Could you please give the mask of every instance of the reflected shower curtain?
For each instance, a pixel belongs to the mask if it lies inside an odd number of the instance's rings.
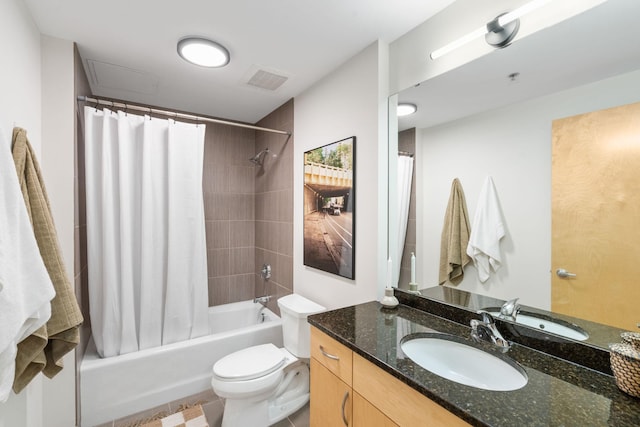
[[[394,282],[399,286],[399,282],[401,266],[406,236],[411,195],[413,168],[414,159],[406,155],[398,155],[397,164],[397,170],[398,175],[397,184],[397,198],[398,222],[397,227],[398,245],[395,259],[398,260],[398,267],[394,269]]]
[[[197,337],[208,333],[208,302],[205,227],[202,185],[203,155],[205,126],[165,120],[85,107],[85,158],[86,180],[87,244],[91,328],[97,351],[104,358]]]

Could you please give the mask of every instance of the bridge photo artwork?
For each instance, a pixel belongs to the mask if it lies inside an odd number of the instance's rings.
[[[355,250],[354,221],[355,217],[354,178],[354,158],[356,137],[352,136],[305,152],[304,161],[304,265],[351,279],[355,279]]]

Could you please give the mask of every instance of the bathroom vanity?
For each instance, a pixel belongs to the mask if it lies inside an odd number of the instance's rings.
[[[618,389],[612,376],[514,342],[505,355],[520,366],[526,374],[527,382],[523,387],[512,391],[491,391],[465,385],[443,378],[422,367],[405,355],[401,348],[403,338],[412,334],[447,334],[463,338],[471,344],[469,327],[429,312],[416,309],[402,304],[393,309],[386,309],[376,301],[309,316],[308,320],[312,327],[311,352],[311,426],[415,426],[419,425],[440,426],[601,426],[640,426],[640,400],[629,396]],[[480,370],[485,369],[475,358],[467,362]]]
[[[469,426],[465,422],[393,376],[389,374],[313,326],[311,342],[312,354],[310,365],[312,374],[311,393],[314,397],[311,401],[311,425],[341,425],[371,427],[388,427],[402,425],[423,425]]]

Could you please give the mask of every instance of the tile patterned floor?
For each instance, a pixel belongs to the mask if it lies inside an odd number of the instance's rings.
[[[102,424],[95,427],[134,427],[140,425],[145,421],[153,417],[168,415],[178,411],[183,406],[188,405],[201,404],[210,427],[220,427],[224,408],[224,400],[213,393],[213,391],[206,391],[186,398],[164,404],[127,417]],[[275,424],[273,427],[309,427],[309,403],[295,413]]]

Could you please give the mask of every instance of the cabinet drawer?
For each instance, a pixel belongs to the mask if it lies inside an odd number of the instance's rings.
[[[337,376],[349,386],[352,384],[352,351],[332,338],[322,332],[315,327],[311,327],[311,357],[315,359]]]

